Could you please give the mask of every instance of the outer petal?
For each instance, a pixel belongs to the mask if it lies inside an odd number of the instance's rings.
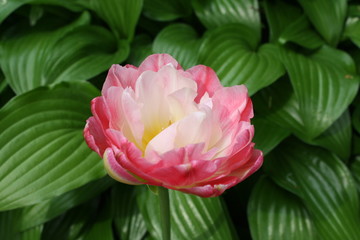
[[[87,121],[83,134],[86,141],[87,145],[101,157],[103,156],[105,149],[109,146],[108,144],[102,128],[99,123],[98,123],[94,117],[90,117]]]
[[[205,93],[206,92],[208,93],[210,97],[212,97],[215,91],[216,91],[222,88],[222,86],[214,70],[209,67],[202,65],[197,65],[187,70],[186,72],[190,73],[193,77],[193,79],[197,82],[198,88],[198,94],[195,100],[199,104],[200,100]]]
[[[148,70],[154,71],[156,72],[160,70],[161,68],[162,67],[168,64],[172,64],[176,69],[182,69],[182,68],[174,58],[167,54],[154,54],[149,56],[141,63],[141,64],[139,67],[139,72],[141,73]]]
[[[125,89],[126,87],[130,87],[135,90],[135,85],[136,81],[139,76],[139,72],[137,69],[130,65],[128,65],[124,67],[117,64],[113,64],[110,68],[102,89],[102,95],[105,96],[107,95],[107,90],[111,87],[121,87]]]
[[[263,155],[262,151],[255,149],[254,150],[250,159],[242,166],[237,169],[236,169],[228,176],[235,176],[237,177],[242,181],[258,170],[261,166],[263,162]]]
[[[134,175],[132,175],[119,164],[116,159],[113,151],[111,148],[107,148],[104,154],[103,161],[104,159],[104,164],[105,168],[110,176],[116,180],[123,183],[133,185],[144,184],[145,181],[140,181],[140,179],[139,178],[135,178]]]

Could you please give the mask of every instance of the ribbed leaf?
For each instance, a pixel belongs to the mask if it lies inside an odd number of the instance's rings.
[[[131,44],[131,49],[130,54],[126,62],[135,66],[139,66],[147,56],[153,54],[152,47],[152,40],[149,35],[142,34],[140,34],[135,36],[134,40]]]
[[[301,9],[295,6],[288,1],[276,0],[270,1],[264,1],[264,9],[267,21],[269,25],[270,34],[270,38],[271,42],[276,42],[279,40],[280,36],[283,32],[289,25],[289,23],[292,23],[301,16]]]
[[[299,104],[299,113],[304,127],[303,130],[304,135],[309,139],[316,137],[328,128],[347,108],[357,93],[359,82],[358,78],[355,74],[355,66],[350,56],[341,51],[327,47],[323,47],[313,55],[309,56],[302,55],[289,50],[285,50],[281,51],[284,64],[290,77],[291,82],[297,99]]]
[[[143,0],[81,0],[82,5],[86,6],[96,12],[110,27],[119,39],[132,39],[134,34],[136,25],[142,9]]]
[[[308,146],[298,141],[290,140],[282,144],[274,151],[267,156],[267,160],[264,164],[264,169],[272,178],[278,184],[301,198],[304,204],[311,214],[319,239],[325,239],[332,240],[343,239],[356,240],[360,234],[360,230],[358,227],[360,223],[359,210],[359,201],[354,180],[345,164],[339,160],[336,156],[322,149]]]
[[[107,176],[99,180],[93,181],[77,189],[75,189],[59,196],[39,203],[35,205],[26,207],[22,209],[22,214],[20,219],[19,230],[22,231],[29,228],[46,222],[56,217],[70,209],[96,196],[111,186],[115,182]]]
[[[258,0],[244,0],[240,1],[224,0],[193,0],[193,4],[196,14],[200,20],[208,29],[212,29],[221,26],[232,23],[238,23],[242,24],[246,26],[253,31],[258,41],[260,38],[261,25],[260,18]]]
[[[21,240],[41,240],[41,236],[43,227],[43,225],[39,225],[21,233]]]
[[[290,135],[290,131],[285,128],[279,126],[264,118],[254,118],[251,123],[255,126],[256,132],[255,130],[255,135],[253,141],[256,145],[254,146],[258,149],[262,150],[264,154],[265,155],[271,151],[274,148],[284,139]]]
[[[111,219],[107,219],[109,220],[100,221],[95,223],[87,234],[83,236],[83,239],[92,240],[100,240],[98,239],[105,240],[113,240],[112,227],[112,223]]]
[[[111,197],[111,202],[112,206],[111,210],[113,214],[113,216],[115,227],[122,240],[142,240],[147,230],[143,217],[140,212],[136,204],[136,195],[133,186],[122,184],[117,184],[112,188]]]
[[[81,186],[92,180],[100,177],[105,174],[101,161],[97,155],[89,149],[84,140],[82,134],[85,121],[90,114],[89,101],[99,93],[90,84],[80,83],[64,84],[51,88],[40,88],[17,97],[4,106],[0,111],[0,157],[0,209],[5,210],[34,204]]]
[[[270,239],[277,240],[309,240],[316,239],[311,219],[308,212],[302,203],[299,198],[279,187],[271,181],[267,176],[259,180],[255,186],[252,192],[248,207],[248,216],[251,233],[253,240],[266,240]]]
[[[252,94],[277,80],[280,76],[284,74],[284,69],[281,63],[277,58],[278,52],[278,47],[272,44],[267,44],[263,45],[256,51],[256,37],[251,30],[241,25],[234,24],[217,28],[206,35],[200,50],[199,63],[212,67],[217,73],[220,79],[225,86],[244,84],[248,87],[250,95]]]
[[[185,17],[191,14],[191,0],[174,0],[170,1],[166,0],[144,0],[144,13],[148,18],[159,21],[169,21],[174,20],[181,17]]]
[[[356,184],[359,195],[360,193],[360,156],[358,156],[358,158],[357,156],[351,166],[351,170],[354,178],[357,184]]]
[[[191,67],[197,64],[198,60],[198,52],[201,42],[196,32],[193,28],[188,25],[182,24],[173,24],[163,29],[157,36],[154,41],[153,46],[153,53],[167,53],[171,55],[180,63],[182,67],[186,69]]]
[[[310,0],[298,0],[310,20],[318,31],[327,42],[331,45],[335,46],[338,42],[342,33],[347,11],[347,0],[331,0],[333,1],[325,0],[318,0],[314,1]]]
[[[360,98],[358,98],[354,101],[355,105],[355,109],[352,115],[352,122],[353,126],[357,132],[358,133],[360,134]]]
[[[232,227],[230,222],[226,215],[226,210],[222,204],[220,198],[202,198],[195,196],[186,194],[176,191],[170,191],[171,231],[172,235],[172,239],[188,239],[190,235],[192,239],[206,239],[210,240],[219,239],[238,239],[232,232]],[[139,189],[138,202],[141,212],[145,220],[148,229],[153,239],[161,239],[159,203],[156,195],[146,188]]]
[[[103,28],[92,26],[83,26],[89,23],[90,19],[89,14],[84,13],[78,20],[67,26],[52,32],[42,32],[30,34],[19,38],[6,40],[0,44],[0,64],[6,79],[14,91],[18,94],[28,91],[37,87],[63,81],[86,80],[98,74],[107,69],[114,63],[124,60],[128,54],[128,44],[123,41],[116,42],[110,32]]]
[[[21,213],[22,212],[17,209],[8,211],[2,212],[0,212],[0,239],[19,240],[20,240],[20,237],[16,229],[19,222],[18,220]]]
[[[345,161],[350,157],[351,147],[351,142],[352,132],[350,115],[348,111],[345,111],[340,118],[335,121],[326,131],[316,138],[308,142],[311,144],[321,146],[333,152]]]

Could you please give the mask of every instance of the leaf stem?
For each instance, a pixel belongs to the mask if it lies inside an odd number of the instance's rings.
[[[162,231],[162,240],[170,240],[171,238],[170,225],[170,213],[169,194],[168,189],[163,187],[159,187],[158,190],[159,199],[160,207],[160,219]]]

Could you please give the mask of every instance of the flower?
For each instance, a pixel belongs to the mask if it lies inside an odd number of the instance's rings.
[[[223,87],[214,71],[207,66],[199,65],[184,71],[177,61],[167,54],[154,54],[145,59],[138,68],[131,65],[122,66],[114,64],[110,69],[102,89],[102,96],[92,99],[91,106],[93,116],[88,119],[84,132],[85,139],[89,147],[100,155],[104,160],[105,167],[110,176],[119,181],[128,184],[146,184],[164,187],[204,197],[212,197],[220,195],[227,189],[235,185],[253,173],[261,166],[263,159],[262,152],[255,149],[252,140],[254,133],[254,128],[249,121],[253,116],[252,103],[244,85],[228,87]]]

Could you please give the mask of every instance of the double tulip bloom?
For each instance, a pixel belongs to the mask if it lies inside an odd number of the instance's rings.
[[[252,140],[254,133],[254,128],[249,121],[253,116],[253,107],[245,86],[223,87],[214,71],[210,68],[202,65],[196,66],[184,71],[177,61],[167,54],[156,54],[148,57],[138,68],[131,65],[122,66],[114,64],[110,69],[102,90],[102,96],[92,99],[91,106],[93,116],[88,119],[84,132],[85,139],[90,148],[99,154],[104,160],[105,166],[110,176],[121,182],[129,184],[147,184],[163,187],[197,195],[203,197],[212,197],[220,195],[227,189],[235,185],[249,176],[261,166],[263,159],[262,152],[255,149]]]

